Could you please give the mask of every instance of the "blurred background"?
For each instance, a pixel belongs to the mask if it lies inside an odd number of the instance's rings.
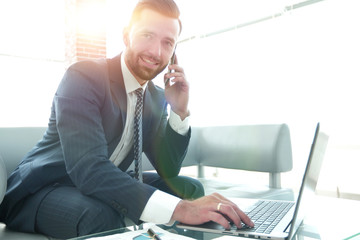
[[[183,29],[177,49],[179,64],[184,68],[191,85],[191,126],[200,126],[287,123],[290,128],[293,151],[294,170],[282,176],[283,187],[297,188],[305,166],[317,122],[321,122],[321,127],[330,137],[327,151],[318,186],[318,194],[343,198],[360,199],[360,117],[357,111],[360,100],[358,83],[360,79],[360,51],[359,16],[360,3],[356,0],[205,0],[177,0],[181,13]],[[123,50],[122,31],[126,25],[136,1],[132,0],[31,0],[0,0],[0,127],[37,126],[46,126],[54,93],[67,67],[78,60],[115,56]],[[268,181],[266,174],[239,172],[229,174],[228,170],[208,168],[206,174],[210,177],[220,177],[231,181],[235,177],[241,183],[249,181]],[[153,81],[162,86],[163,74]],[[191,175],[193,170],[184,168],[185,173]]]

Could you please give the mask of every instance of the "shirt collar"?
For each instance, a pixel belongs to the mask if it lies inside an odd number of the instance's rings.
[[[136,79],[132,74],[125,63],[124,54],[125,53],[121,54],[121,68],[124,80],[125,88],[128,95],[130,93],[141,87],[145,92],[148,82],[141,86]]]

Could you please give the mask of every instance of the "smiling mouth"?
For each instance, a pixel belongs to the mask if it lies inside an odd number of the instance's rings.
[[[160,63],[152,58],[146,57],[147,56],[143,56],[139,58],[144,62],[146,66],[153,68],[158,66],[159,64]]]

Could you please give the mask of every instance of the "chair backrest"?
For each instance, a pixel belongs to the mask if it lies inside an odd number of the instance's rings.
[[[183,166],[187,166],[198,165],[198,177],[203,177],[203,166],[226,168],[265,172],[269,172],[269,186],[279,188],[281,187],[280,178],[280,173],[292,170],[292,153],[289,128],[286,124],[281,124],[277,125],[249,125],[227,126],[197,127],[192,127],[192,135],[187,155],[183,162]],[[3,158],[8,175],[13,171],[26,153],[40,140],[46,129],[45,127],[24,127],[20,128],[0,128],[0,154]],[[152,170],[153,168],[144,155],[143,170]]]
[[[30,151],[42,137],[46,130],[46,127],[14,127],[10,128],[0,128],[0,154],[3,158],[6,168],[8,176],[17,166],[26,153]]]
[[[5,164],[0,154],[0,204],[2,201],[6,191],[7,181],[7,172]]]
[[[196,144],[198,153],[193,155],[197,156],[199,164],[199,171],[198,176],[203,178],[203,167],[205,166],[244,170],[253,171],[265,172],[269,173],[269,186],[275,188],[281,188],[281,184],[280,173],[289,171],[293,168],[292,156],[292,152],[289,127],[285,124],[272,125],[249,125],[227,126],[220,126],[206,127],[199,129],[200,132]]]
[[[209,127],[203,128],[201,134],[201,139],[199,142],[202,159],[201,161],[203,165],[208,166],[264,172],[284,172],[292,170],[292,154],[289,128],[285,123],[278,125],[247,125],[231,126]]]
[[[192,135],[187,153],[182,166],[191,166],[196,165],[198,168],[198,178],[204,178],[204,166],[253,171],[265,172],[269,173],[269,186],[273,188],[281,188],[281,173],[286,172],[291,170],[293,166],[291,141],[289,127],[285,124],[274,124],[270,125],[248,125],[226,126],[192,127]],[[144,154],[143,161],[143,170],[152,170],[152,167]]]

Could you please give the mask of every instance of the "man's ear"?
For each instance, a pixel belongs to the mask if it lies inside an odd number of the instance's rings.
[[[128,47],[129,43],[129,27],[125,27],[123,30],[123,41],[126,47]]]

